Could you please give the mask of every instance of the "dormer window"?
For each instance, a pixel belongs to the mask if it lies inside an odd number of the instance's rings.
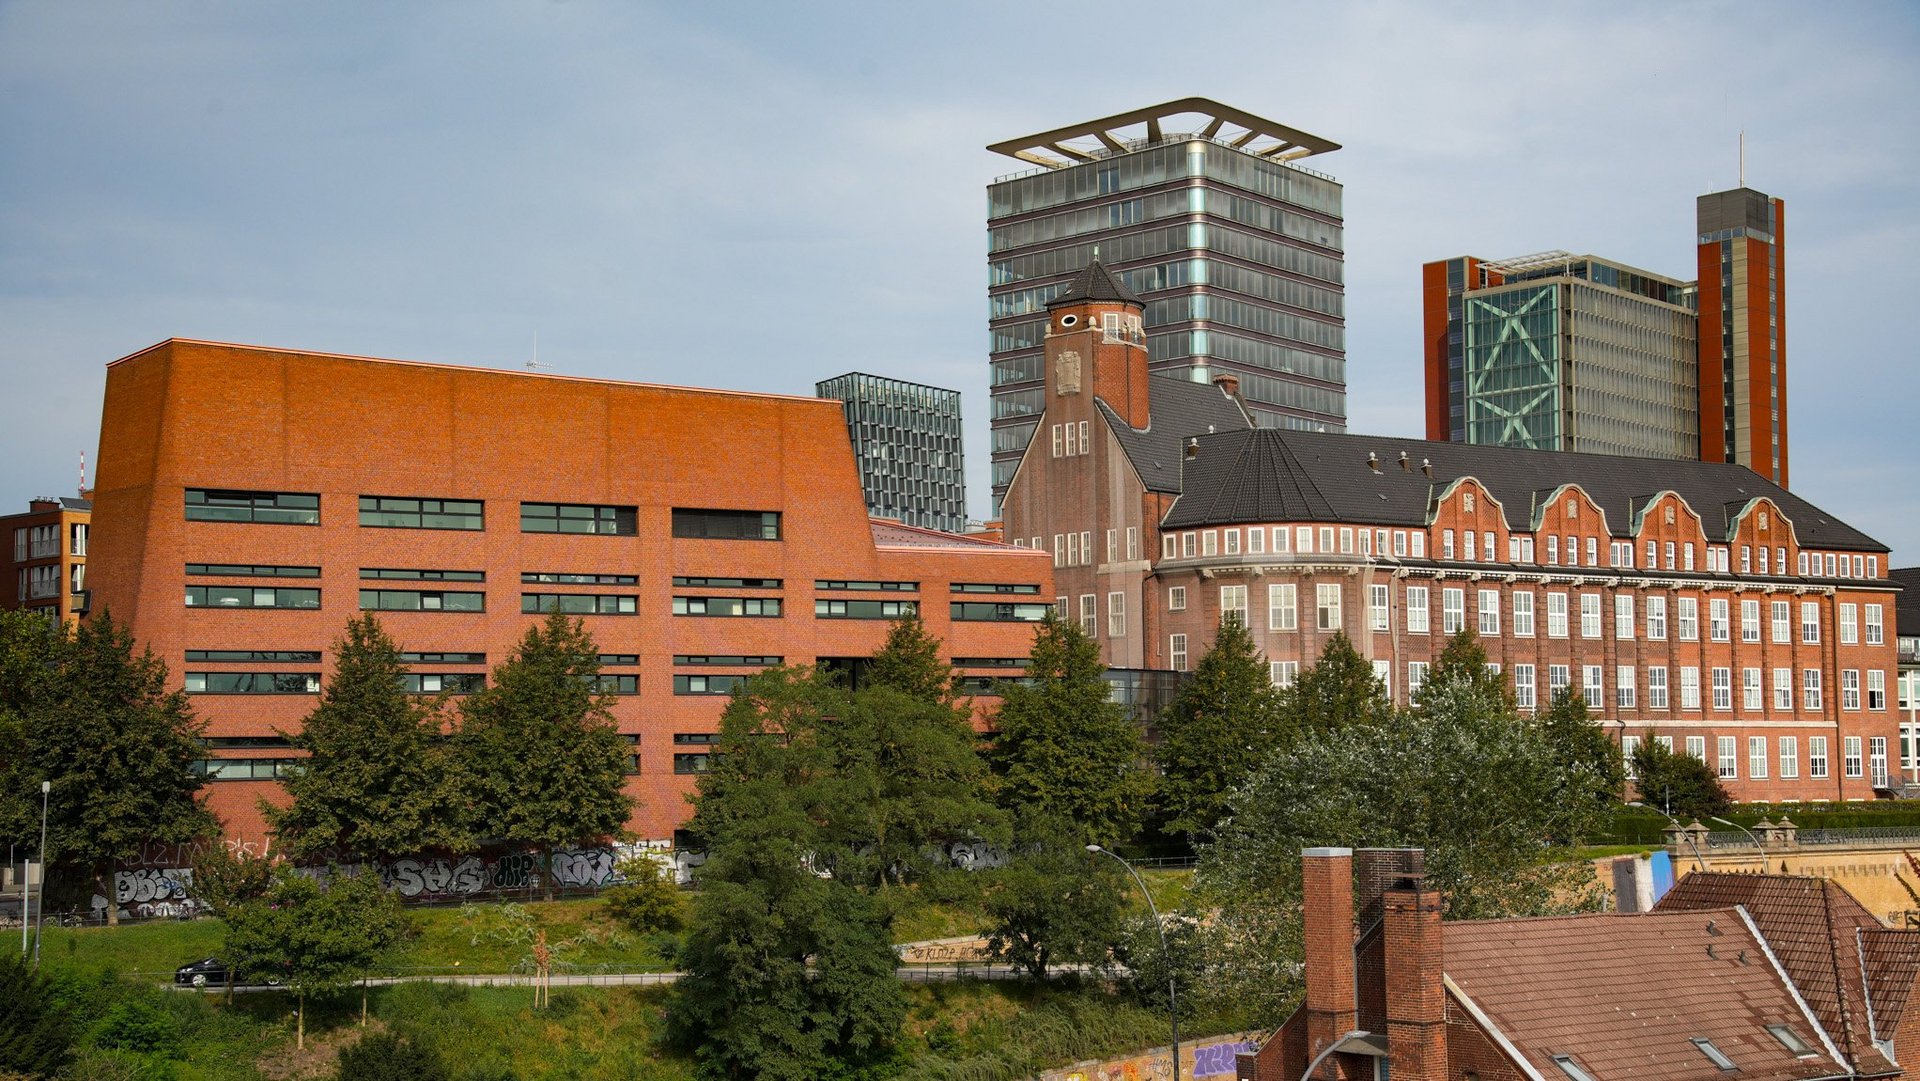
[[[1595,1081],[1594,1077],[1585,1070],[1568,1055],[1553,1055],[1551,1061],[1572,1081]]]
[[[1715,1066],[1724,1071],[1733,1071],[1739,1069],[1731,1059],[1708,1039],[1704,1038],[1693,1038],[1691,1041]]]
[[[1775,1024],[1766,1026],[1767,1031],[1777,1039],[1781,1044],[1798,1057],[1816,1057],[1818,1053],[1786,1025]]]

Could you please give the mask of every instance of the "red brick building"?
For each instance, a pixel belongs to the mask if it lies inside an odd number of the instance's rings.
[[[0,577],[0,609],[27,609],[61,621],[85,613],[88,605],[86,570],[92,505],[87,498],[43,497],[31,500],[26,513],[0,517],[0,544],[5,544],[6,562]]]
[[[173,340],[120,359],[108,367],[96,493],[95,612],[110,611],[164,658],[208,725],[211,804],[234,837],[258,837],[257,798],[279,792],[274,780],[291,754],[279,732],[297,730],[329,668],[329,651],[350,617],[374,609],[408,655],[413,686],[424,693],[478,686],[543,610],[578,612],[597,641],[620,729],[634,744],[635,833],[643,840],[667,840],[681,823],[730,688],[765,665],[823,662],[851,669],[878,648],[894,615],[916,608],[956,665],[977,684],[1018,673],[1053,587],[1047,558],[1015,547],[870,519],[837,401],[673,387]]]
[[[1048,308],[1045,413],[1003,501],[1005,537],[1051,554],[1059,608],[1097,638],[1114,667],[1186,670],[1199,660],[1226,614],[1245,620],[1282,685],[1318,657],[1335,630],[1349,635],[1398,703],[1405,706],[1448,640],[1461,629],[1476,630],[1491,662],[1510,675],[1522,710],[1541,709],[1561,687],[1577,689],[1625,747],[1653,738],[1712,763],[1739,800],[1865,799],[1897,786],[1898,717],[1889,699],[1898,670],[1887,547],[1741,465],[1572,453],[1251,427],[1232,376],[1212,382],[1149,378],[1139,299],[1096,262]]]
[[[1314,1079],[1421,1081],[1681,1081],[1730,1077],[1779,1079],[1897,1078],[1920,1051],[1920,1014],[1909,1012],[1920,973],[1920,932],[1886,929],[1840,887],[1818,879],[1784,875],[1697,873],[1685,877],[1652,912],[1442,923],[1442,898],[1422,881],[1423,854],[1419,850],[1319,848],[1303,852],[1306,1002],[1257,1052],[1241,1056],[1236,1074],[1243,1081]]]

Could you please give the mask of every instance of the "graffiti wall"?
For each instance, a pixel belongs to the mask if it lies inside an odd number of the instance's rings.
[[[1161,1047],[1136,1055],[1095,1063],[1082,1063],[1040,1074],[1040,1081],[1169,1081],[1173,1076],[1168,1047]],[[1201,1040],[1181,1047],[1181,1077],[1201,1081],[1234,1078],[1237,1054],[1254,1052],[1259,1044],[1257,1034],[1241,1033]]]

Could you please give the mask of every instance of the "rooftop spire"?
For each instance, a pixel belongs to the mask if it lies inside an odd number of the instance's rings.
[[[1100,262],[1096,255],[1073,280],[1064,291],[1048,303],[1048,308],[1091,301],[1100,302],[1121,302],[1144,308],[1144,301],[1117,275]]]

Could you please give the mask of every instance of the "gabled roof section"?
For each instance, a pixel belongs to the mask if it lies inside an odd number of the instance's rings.
[[[1147,491],[1175,494],[1181,492],[1183,443],[1187,438],[1215,432],[1243,431],[1252,428],[1252,422],[1239,403],[1217,386],[1169,377],[1154,376],[1149,382],[1150,423],[1146,429],[1133,429],[1106,402],[1095,399],[1104,418]]]
[[[1475,477],[1505,508],[1509,529],[1529,532],[1540,493],[1575,483],[1604,511],[1613,536],[1625,537],[1638,509],[1660,490],[1672,490],[1698,514],[1710,539],[1727,537],[1735,516],[1755,498],[1770,498],[1791,522],[1799,542],[1810,547],[1885,552],[1887,546],[1746,468],[1732,464],[1507,448],[1391,437],[1260,428],[1246,438],[1284,444],[1290,454],[1255,454],[1245,459],[1269,468],[1261,477],[1234,479],[1244,492],[1263,485],[1310,484],[1331,500],[1337,522],[1426,526],[1430,493],[1463,476]],[[1187,463],[1185,495],[1163,525],[1176,527],[1261,521],[1258,500],[1221,500],[1205,488],[1227,482],[1224,471],[1210,468],[1210,458],[1240,453],[1234,445],[1240,436],[1201,436],[1197,461]],[[1304,477],[1284,477],[1277,470],[1297,467]],[[1378,474],[1368,467],[1370,453],[1381,467]],[[1419,467],[1423,460],[1431,463],[1431,479]],[[1408,468],[1400,467],[1401,454],[1407,455]]]
[[[1117,275],[1095,257],[1072,280],[1064,291],[1047,303],[1047,309],[1087,302],[1118,302],[1144,308],[1145,302]]]
[[[1850,1062],[1864,1075],[1890,1073],[1896,1068],[1874,1044],[1870,1029],[1860,930],[1881,930],[1881,922],[1837,883],[1808,876],[1695,872],[1684,877],[1655,905],[1655,913],[1672,913],[1742,906],[1814,1013]]]
[[[1866,977],[1873,1035],[1876,1040],[1891,1040],[1902,1023],[1916,979],[1920,979],[1920,930],[1873,928],[1860,931],[1861,948]]]
[[[1185,471],[1193,491],[1183,495],[1173,509],[1172,517],[1196,514],[1207,520],[1228,516],[1250,520],[1329,520],[1337,515],[1333,502],[1314,484],[1313,471],[1303,468],[1286,442],[1256,438],[1257,430],[1250,429],[1207,441],[1203,453]]]
[[[1594,1078],[1650,1081],[1721,1076],[1693,1040],[1706,1039],[1735,1062],[1740,1079],[1812,1079],[1845,1074],[1827,1052],[1801,1058],[1766,1031],[1767,1024],[1785,1025],[1813,1049],[1826,1045],[1778,967],[1769,962],[1760,940],[1735,908],[1709,911],[1448,922],[1444,930],[1445,972],[1456,996],[1471,1004],[1542,1077],[1563,1077],[1552,1056],[1568,1055]]]
[[[1897,634],[1901,636],[1920,636],[1920,567],[1889,569],[1889,577],[1902,589],[1896,598],[1896,612]]]

